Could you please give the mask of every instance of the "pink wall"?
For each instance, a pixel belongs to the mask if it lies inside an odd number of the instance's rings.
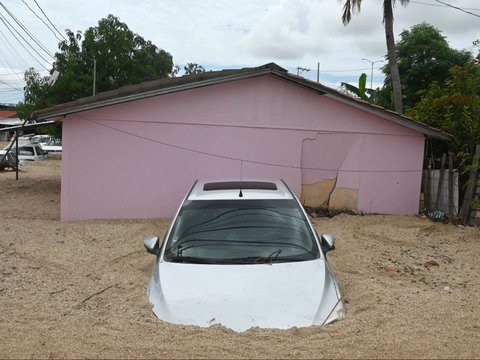
[[[171,217],[194,180],[200,178],[239,177],[243,167],[243,177],[259,177],[284,178],[299,195],[301,184],[317,182],[337,174],[339,184],[359,190],[359,210],[376,213],[411,214],[418,212],[424,137],[420,134],[303,88],[268,76],[242,80],[117,105],[67,116],[63,125],[64,148],[63,152],[61,220],[73,220],[99,218],[140,218]],[[316,170],[301,170],[301,166]]]
[[[302,161],[302,184],[309,184],[315,183],[328,178],[337,178],[336,188],[343,188],[358,189],[358,198],[357,209],[367,213],[402,214],[414,214],[418,212],[422,170],[424,140],[423,136],[408,136],[365,134],[343,134],[319,134],[316,139],[309,139],[304,142]],[[312,168],[326,170],[311,170]]]

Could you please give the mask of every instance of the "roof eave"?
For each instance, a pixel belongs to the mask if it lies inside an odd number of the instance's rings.
[[[344,95],[333,89],[327,87],[319,83],[315,83],[307,79],[301,78],[288,73],[272,71],[272,74],[283,79],[310,89],[346,104],[350,105],[356,108],[367,112],[373,115],[381,117],[401,126],[408,128],[421,133],[426,136],[442,140],[450,141],[455,138],[451,135],[440,130],[421,123],[417,122],[412,119],[381,107],[354,98],[348,95]]]
[[[426,136],[442,140],[452,141],[454,137],[452,135],[418,122],[389,110],[352,98],[338,94],[327,94],[327,96],[335,99],[341,102],[362,110],[374,115],[379,116],[399,125],[420,132]]]
[[[397,124],[419,132],[427,136],[443,140],[452,140],[453,136],[439,130],[417,122],[409,118],[399,114],[340,93],[321,84],[290,74],[284,69],[275,64],[267,64],[256,68],[242,69],[233,73],[220,73],[217,77],[200,80],[188,80],[184,83],[159,88],[156,83],[149,85],[151,89],[141,91],[135,86],[120,90],[88,97],[35,112],[33,116],[36,120],[41,121],[63,117],[71,114],[143,99],[188,90],[239,80],[269,75],[308,89],[354,107]]]
[[[161,95],[199,88],[218,84],[232,81],[251,78],[270,74],[273,72],[280,73],[280,71],[268,68],[264,69],[257,69],[240,73],[224,76],[212,79],[207,79],[158,89],[154,89],[137,93],[133,93],[105,99],[98,99],[94,96],[85,99],[84,103],[75,105],[73,102],[62,104],[55,107],[37,111],[33,114],[36,121],[41,121],[61,116],[65,116],[70,114],[99,108],[137,100],[140,100]]]
[[[31,124],[10,126],[3,128],[0,129],[0,133],[21,130],[30,130],[39,128],[47,126],[59,124],[59,120],[51,120],[53,121],[48,121]]]

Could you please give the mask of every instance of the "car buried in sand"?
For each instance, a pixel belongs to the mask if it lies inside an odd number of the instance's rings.
[[[219,181],[196,181],[188,193],[176,214],[162,244],[158,236],[149,236],[144,239],[144,245],[148,252],[157,255],[147,291],[148,299],[153,305],[153,311],[158,318],[170,323],[207,327],[214,324],[219,324],[239,332],[244,331],[252,327],[284,329],[328,324],[345,318],[345,306],[337,283],[326,258],[326,253],[334,249],[334,237],[329,234],[318,236],[302,206],[293,192],[283,180],[239,180]]]

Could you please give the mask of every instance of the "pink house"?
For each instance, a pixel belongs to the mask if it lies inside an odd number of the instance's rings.
[[[354,209],[368,213],[399,214],[414,214],[418,212],[425,138],[429,136],[447,140],[449,135],[386,110],[355,99],[324,86],[291,74],[276,64],[268,64],[261,67],[219,71],[143,83],[100,94],[37,112],[37,120],[63,120],[63,148],[61,194],[61,220],[72,220],[108,218],[147,218],[172,217],[185,194],[195,179],[214,178],[284,178],[306,205],[328,207],[332,209]]]

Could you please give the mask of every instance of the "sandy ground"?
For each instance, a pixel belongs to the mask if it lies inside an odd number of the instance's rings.
[[[147,300],[145,290],[154,257],[143,251],[142,238],[149,234],[164,234],[169,220],[135,220],[59,222],[61,163],[58,159],[26,164],[17,182],[13,172],[0,172],[0,358],[480,358],[480,280],[479,275],[480,229],[435,223],[417,217],[340,215],[333,218],[314,218],[318,232],[333,232],[337,238],[337,248],[329,257],[347,302],[347,319],[329,326],[284,330],[251,329],[243,333],[236,333],[220,326],[205,328],[172,325],[155,319]]]

